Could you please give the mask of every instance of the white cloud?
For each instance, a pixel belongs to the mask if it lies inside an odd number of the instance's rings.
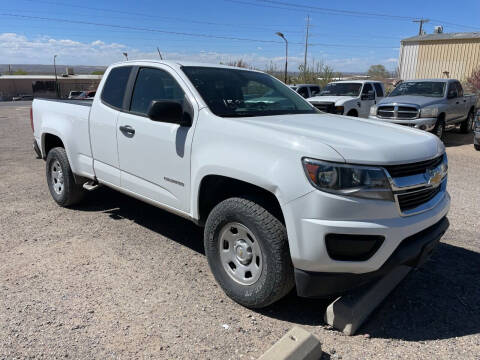
[[[62,64],[77,65],[107,65],[124,59],[122,53],[127,51],[129,59],[159,59],[156,51],[148,52],[118,43],[107,43],[101,40],[97,40],[89,42],[81,42],[69,39],[57,39],[46,36],[31,38],[15,33],[0,33],[0,63],[23,64],[51,64],[54,54],[58,55],[57,62]],[[209,51],[187,52],[164,52],[166,59],[189,60],[214,63],[225,62],[241,59],[258,68],[264,68],[272,62],[277,68],[282,69],[284,62],[284,56],[264,56],[262,47],[257,47],[255,52],[234,53]],[[393,69],[398,61],[394,58],[380,59],[375,55],[366,53],[364,57],[353,57],[347,58],[321,52],[317,54],[317,60],[323,59],[337,71],[347,72],[366,71],[371,64],[384,64],[389,69]],[[303,64],[303,54],[299,53],[289,57],[289,69],[297,70],[299,64]]]

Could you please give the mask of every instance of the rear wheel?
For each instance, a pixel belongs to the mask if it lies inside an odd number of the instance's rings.
[[[81,185],[77,185],[75,182],[65,149],[61,147],[56,147],[49,151],[46,161],[46,176],[49,189],[53,198],[60,206],[67,207],[75,204],[81,201],[85,193]]]
[[[350,110],[347,114],[347,116],[358,117],[358,115],[357,111],[353,110]]]
[[[468,133],[473,130],[474,117],[474,113],[472,111],[470,112],[469,113],[467,119],[462,122],[460,126],[460,131],[463,133]]]
[[[228,296],[244,306],[252,308],[261,308],[269,305],[286,295],[294,287],[293,266],[290,257],[286,230],[284,225],[270,212],[254,201],[243,198],[230,198],[218,204],[211,212],[206,222],[204,238],[205,250],[210,268],[217,281]]]
[[[476,144],[474,144],[474,148],[478,151],[480,151],[480,145]]]
[[[444,137],[445,129],[445,121],[441,118],[440,117],[437,121],[435,126],[433,130],[432,129],[432,133],[436,135],[439,139],[443,141]]]

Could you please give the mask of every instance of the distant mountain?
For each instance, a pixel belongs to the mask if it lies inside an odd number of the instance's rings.
[[[29,74],[42,75],[54,74],[54,65],[30,64],[0,64],[0,74],[9,75],[9,65],[12,75],[15,71],[22,70]],[[106,68],[106,66],[95,66],[77,65],[72,66],[67,66],[74,69],[74,74],[91,74],[95,71],[104,71]],[[67,65],[56,64],[57,74],[61,74],[66,73],[66,69]]]

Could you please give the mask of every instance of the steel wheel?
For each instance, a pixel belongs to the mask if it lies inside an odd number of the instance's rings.
[[[60,164],[58,160],[54,160],[56,161],[52,162],[51,169],[51,179],[53,188],[56,193],[60,195],[63,192],[64,188],[64,177],[62,169]]]
[[[233,222],[225,225],[220,232],[219,237],[219,247],[220,257],[223,267],[228,275],[236,282],[243,285],[252,285],[258,280],[262,272],[262,267],[263,263],[262,256],[262,252],[259,243],[251,231],[245,226],[239,223]]]

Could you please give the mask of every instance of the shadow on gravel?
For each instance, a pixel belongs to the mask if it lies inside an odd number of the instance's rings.
[[[441,243],[434,253],[431,259],[420,269],[411,273],[407,278],[387,299],[360,331],[360,333],[369,333],[371,337],[400,339],[408,341],[415,341],[445,339],[480,333],[480,253],[447,244]]]
[[[429,261],[421,269],[412,272],[372,315],[358,333],[363,334],[369,333],[371,337],[400,339],[408,341],[417,341],[450,338],[480,333],[480,253],[447,244],[441,243]],[[113,219],[128,219],[199,253],[204,254],[202,228],[187,220],[107,188],[101,188],[90,194],[88,200],[81,206],[76,206],[76,210],[108,213]],[[331,300],[306,299],[298,297],[293,290],[287,297],[265,309],[257,310],[263,315],[292,323],[315,326],[324,325],[323,316],[326,308]]]
[[[153,206],[113,190],[106,187],[102,187],[88,194],[88,198],[81,204],[73,208],[76,210],[108,213],[112,219],[127,219],[161,235],[177,242],[199,253],[204,254],[203,239],[203,229],[197,226],[192,222]]]
[[[461,133],[460,133],[458,129],[453,130],[445,132],[445,134],[444,143],[446,147],[452,147],[465,145],[469,145],[469,144],[473,146],[473,133],[471,132],[467,134]]]

